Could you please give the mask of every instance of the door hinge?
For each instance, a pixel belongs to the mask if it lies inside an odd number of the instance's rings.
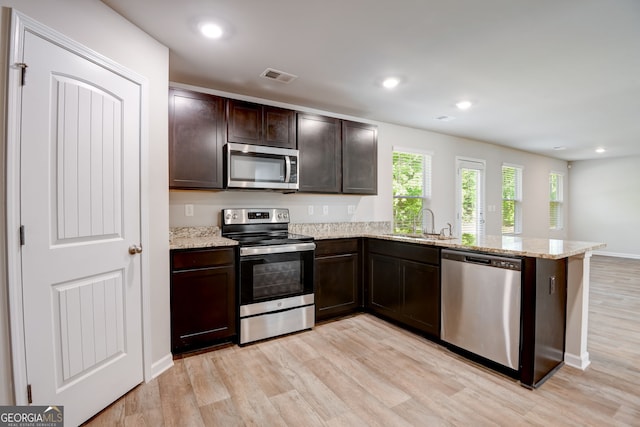
[[[19,231],[20,245],[23,246],[25,245],[25,229],[24,225],[21,225]]]
[[[33,403],[32,396],[32,387],[29,383],[27,386],[27,395],[28,403],[31,404]]]
[[[26,70],[28,67],[29,66],[25,63],[16,63],[16,66],[20,68],[21,70],[21,86],[24,86],[26,83]]]

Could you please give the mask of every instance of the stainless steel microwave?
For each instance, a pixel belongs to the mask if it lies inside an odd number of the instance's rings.
[[[298,190],[299,186],[298,177],[298,150],[264,146],[232,143],[228,143],[225,148],[226,164],[226,188],[251,189]]]

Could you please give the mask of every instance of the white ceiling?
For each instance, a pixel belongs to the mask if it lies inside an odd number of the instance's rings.
[[[170,80],[364,118],[393,123],[476,139],[568,160],[640,155],[640,0],[202,0],[102,0],[170,49]],[[204,39],[195,29],[203,19],[218,21],[229,31],[221,40]],[[258,77],[268,67],[294,74],[299,77],[288,85]],[[403,80],[395,90],[382,89],[380,81],[391,74]],[[458,111],[453,104],[462,99],[470,99],[476,104],[468,111]],[[436,116],[455,116],[455,120],[445,122],[436,120]],[[605,154],[595,154],[596,147],[605,147]]]

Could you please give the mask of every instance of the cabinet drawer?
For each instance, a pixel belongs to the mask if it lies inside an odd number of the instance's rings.
[[[316,241],[316,245],[315,256],[317,257],[326,255],[350,253],[359,253],[359,239],[355,238],[350,238],[348,239],[333,239]]]
[[[229,265],[233,265],[235,257],[233,248],[226,248],[222,249],[191,250],[182,252],[172,252],[172,270],[190,269],[210,267]]]
[[[404,243],[385,240],[369,239],[368,248],[369,252],[373,253],[377,253],[401,259],[430,264],[439,265],[440,261],[439,249],[435,247],[418,244]]]

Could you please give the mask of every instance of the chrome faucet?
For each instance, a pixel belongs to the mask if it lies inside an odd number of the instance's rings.
[[[451,237],[453,236],[452,229],[452,224],[448,222],[447,223],[447,227],[442,228],[440,232],[440,236],[442,237],[446,237],[447,236],[445,232],[448,228],[448,236]]]
[[[431,228],[429,231],[428,229],[424,230],[426,234],[435,234],[435,217],[434,213],[431,209],[427,208],[425,208],[422,210],[423,222],[424,224],[424,212],[426,211],[430,213],[431,215]]]

